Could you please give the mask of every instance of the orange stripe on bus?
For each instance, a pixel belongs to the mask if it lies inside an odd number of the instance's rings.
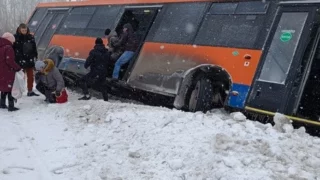
[[[235,48],[217,47],[207,46],[187,45],[171,44],[161,43],[147,42],[144,46],[142,52],[145,53],[151,52],[157,54],[163,54],[163,53],[177,57],[192,57],[193,61],[195,61],[196,66],[202,64],[210,64],[217,65],[227,70],[231,77],[234,83],[244,84],[250,86],[256,71],[262,52],[261,50],[243,49]],[[247,55],[251,56],[250,60],[244,59]]]
[[[230,74],[234,83],[238,83],[251,86],[252,81],[258,64],[261,56],[262,52],[261,50],[244,49],[236,48],[218,47],[204,46],[190,45],[172,44],[162,43],[146,42],[143,47],[140,53],[149,54],[153,53],[156,54],[161,54],[165,53],[169,55],[175,56],[188,57],[193,57],[196,65],[205,64],[211,64],[220,66],[227,70]],[[65,56],[69,56],[84,59],[86,59],[90,51],[94,46],[95,42],[95,38],[91,37],[87,37],[66,35],[54,35],[49,45],[58,45],[64,47],[65,51]],[[250,60],[245,59],[246,55],[252,56]],[[106,38],[103,38],[105,45],[107,42]]]
[[[86,59],[89,54],[90,50],[94,47],[96,38],[90,37],[77,36],[65,35],[54,35],[51,41],[49,46],[51,45],[55,45],[62,46],[65,50],[65,56],[75,57],[77,58]],[[104,42],[107,43],[105,38],[104,37]]]

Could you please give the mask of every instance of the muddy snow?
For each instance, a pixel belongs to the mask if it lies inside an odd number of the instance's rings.
[[[153,107],[115,101],[105,102],[94,99],[87,102],[75,100],[80,96],[76,94],[70,94],[71,98],[69,103],[61,105],[48,105],[43,102],[43,97],[25,97],[16,104],[21,110],[14,113],[10,113],[4,110],[0,110],[0,180],[130,180],[206,180],[277,179],[320,179],[320,139],[306,134],[303,128],[295,130],[283,116],[277,114],[277,126],[273,127],[269,124],[265,125],[248,120],[242,113],[227,114],[222,110],[214,110],[208,114],[198,113],[189,113],[158,107]]]

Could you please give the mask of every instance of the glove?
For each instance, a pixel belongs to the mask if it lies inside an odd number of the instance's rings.
[[[35,78],[36,82],[38,80],[40,80],[41,74],[40,72],[39,72],[35,74]]]
[[[61,96],[61,92],[57,91],[56,90],[55,95],[56,97],[60,97]]]

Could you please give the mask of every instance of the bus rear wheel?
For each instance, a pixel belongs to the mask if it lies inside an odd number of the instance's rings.
[[[188,107],[189,107],[189,111],[194,112],[200,111],[204,112],[204,113],[213,108],[213,100],[215,95],[212,80],[211,80],[207,78],[202,78],[198,80],[197,80],[192,88],[190,89],[191,93],[190,95]]]

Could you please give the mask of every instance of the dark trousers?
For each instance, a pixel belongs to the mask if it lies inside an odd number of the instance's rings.
[[[106,79],[106,74],[100,74],[89,72],[91,73],[89,73],[79,80],[79,85],[82,90],[84,95],[88,95],[89,93],[89,88],[93,88],[97,90],[102,93],[103,99],[106,101],[108,101],[108,92],[106,88],[104,87]]]
[[[1,107],[7,106],[6,105],[6,97],[8,97],[9,107],[9,108],[13,108],[14,106],[14,98],[12,96],[11,92],[1,92],[1,105],[0,103]]]
[[[46,101],[50,102],[51,103],[56,103],[56,97],[54,93],[53,95],[54,90],[49,88],[45,86],[45,84],[40,82],[40,83],[37,84],[36,87],[37,90],[46,97]]]

